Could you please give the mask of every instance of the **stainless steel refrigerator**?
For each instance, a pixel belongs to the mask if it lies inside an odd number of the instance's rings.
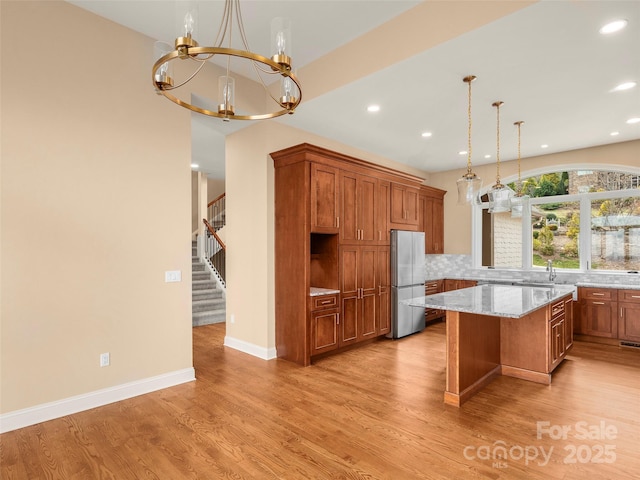
[[[393,338],[400,338],[425,329],[425,309],[402,305],[401,301],[416,297],[421,297],[425,295],[425,233],[400,230],[391,230],[391,331],[388,337]]]

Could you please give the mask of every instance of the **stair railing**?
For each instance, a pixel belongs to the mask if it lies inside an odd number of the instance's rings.
[[[207,219],[203,219],[206,228],[204,246],[204,252],[206,261],[209,263],[221,282],[223,286],[226,286],[225,279],[225,266],[226,248],[224,243],[217,234],[215,229]]]
[[[207,210],[207,219],[214,229],[216,231],[220,230],[221,228],[225,226],[226,202],[226,193],[223,193],[215,199],[208,203]]]

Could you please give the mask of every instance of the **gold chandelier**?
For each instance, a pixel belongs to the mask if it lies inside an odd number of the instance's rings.
[[[251,52],[245,34],[239,0],[225,0],[223,17],[213,46],[200,46],[196,40],[198,19],[198,10],[196,1],[180,1],[176,2],[177,7],[178,33],[173,47],[163,42],[155,42],[155,62],[152,69],[152,80],[157,94],[164,96],[173,102],[192,111],[225,120],[257,120],[273,118],[286,114],[292,114],[301,101],[302,94],[300,84],[291,69],[291,23],[285,18],[275,18],[271,24],[271,31],[273,54],[270,58]],[[231,74],[231,60],[235,58],[244,59],[251,62],[255,76],[271,100],[272,110],[265,113],[244,114],[236,114],[235,96],[235,81]],[[216,56],[223,57],[226,63],[226,74],[218,78],[218,90],[217,109],[199,107],[174,95],[174,91],[185,85],[198,75],[206,63]],[[174,80],[172,64],[176,60],[194,63],[190,74],[178,83]],[[268,75],[280,75],[280,96],[274,96],[263,79]],[[236,27],[244,49],[232,48],[232,33]]]

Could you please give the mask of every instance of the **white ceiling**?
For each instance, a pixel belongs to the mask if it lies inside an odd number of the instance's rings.
[[[441,171],[466,167],[466,155],[457,154],[467,146],[467,88],[461,79],[470,73],[479,77],[473,84],[473,164],[494,163],[496,152],[496,110],[490,104],[502,99],[500,156],[503,161],[517,158],[517,137],[513,121],[522,120],[522,158],[640,138],[640,123],[629,125],[627,119],[640,116],[640,85],[623,92],[610,92],[618,84],[630,81],[640,82],[640,1],[557,1],[545,0],[312,100],[302,102],[294,114],[276,120],[397,161],[425,171]],[[241,5],[250,48],[267,55],[271,17],[286,16],[293,20],[294,62],[298,69],[382,24],[420,2],[368,0],[350,1],[320,1],[306,0],[272,1],[242,0]],[[156,39],[171,41],[175,37],[174,1],[100,1],[72,0],[74,4]],[[193,160],[214,179],[224,177],[224,136],[250,122],[223,123],[218,119],[192,114]],[[212,44],[221,13],[222,0],[200,1],[200,44]],[[618,18],[629,20],[626,29],[605,37],[597,32],[603,24]],[[373,102],[382,108],[377,114],[369,114],[365,108]],[[425,130],[433,134],[428,139],[420,136]],[[204,19],[211,19],[212,25],[204,29]]]

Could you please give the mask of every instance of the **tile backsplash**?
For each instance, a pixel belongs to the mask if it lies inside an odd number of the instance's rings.
[[[548,281],[548,273],[543,268],[530,271],[511,269],[494,270],[490,269],[473,269],[471,255],[437,254],[425,255],[426,280],[431,280],[447,278],[458,279],[487,280],[521,280],[543,282]],[[588,285],[601,286],[640,288],[640,274],[620,273],[616,274],[595,272],[586,273],[558,271],[555,283],[588,286]]]

